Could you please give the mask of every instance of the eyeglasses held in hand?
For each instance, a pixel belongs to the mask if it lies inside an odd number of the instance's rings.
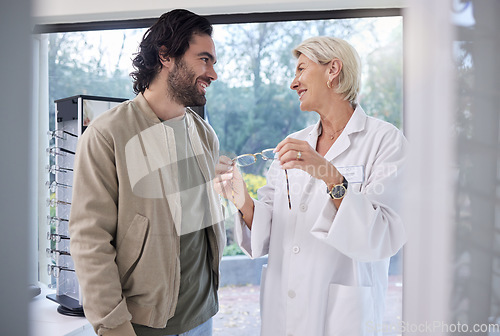
[[[261,152],[252,154],[244,154],[240,155],[233,159],[233,163],[234,161],[238,166],[243,167],[249,166],[257,162],[257,155],[260,155],[264,161],[270,160],[274,160],[275,156],[274,149],[270,148],[272,149],[266,149]]]
[[[47,153],[54,156],[59,155],[64,156],[67,154],[65,153],[75,155],[75,152],[72,151],[64,148],[62,147],[50,147],[46,149]]]
[[[47,240],[50,240],[56,242],[60,242],[62,240],[69,240],[70,238],[70,237],[63,235],[59,234],[55,234],[48,232],[47,233]]]
[[[59,226],[61,222],[69,222],[69,220],[67,219],[62,218],[48,215],[47,218],[47,224],[50,225],[55,225],[57,227]]]
[[[72,133],[65,130],[56,130],[52,131],[48,131],[47,133],[50,139],[51,138],[57,138],[62,140],[66,140],[67,138],[66,136],[68,135],[74,137],[78,137],[77,135]]]
[[[270,149],[266,149],[261,152],[252,154],[244,154],[240,155],[233,159],[233,162],[240,167],[244,167],[249,166],[257,162],[257,155],[260,155],[262,159],[266,161],[273,160],[277,159],[277,155],[274,151],[274,147]],[[289,209],[291,210],[291,202],[289,188],[289,183],[287,171],[285,168],[285,174],[287,186],[287,192]]]
[[[61,266],[53,265],[48,264],[47,267],[48,265],[47,269],[48,275],[51,275],[57,278],[60,276],[60,272],[62,271],[66,271],[75,272],[75,271],[76,270]]]
[[[51,173],[51,174],[55,174],[58,172],[66,173],[68,172],[72,172],[73,170],[74,169],[70,168],[61,167],[57,165],[51,165],[53,166],[47,165],[46,167],[47,171]]]

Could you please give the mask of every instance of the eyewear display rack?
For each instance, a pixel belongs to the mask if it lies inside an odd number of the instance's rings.
[[[47,203],[49,209],[47,238],[50,242],[50,248],[47,248],[47,256],[50,257],[47,267],[47,271],[51,277],[51,287],[56,288],[56,293],[47,295],[47,298],[60,304],[57,310],[60,314],[75,316],[84,316],[79,287],[70,250],[70,238],[68,228],[72,197],[73,170],[76,148],[78,139],[91,121],[99,115],[127,99],[79,95],[55,101],[55,121],[54,130],[48,132],[52,142],[47,150],[49,157],[49,163],[48,167],[49,179],[47,183],[50,193]]]

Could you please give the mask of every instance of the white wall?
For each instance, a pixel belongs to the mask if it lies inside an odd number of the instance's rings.
[[[408,232],[408,240],[404,250],[403,320],[410,329],[430,325],[430,329],[422,329],[406,335],[436,336],[445,334],[438,327],[434,328],[434,322],[449,322],[449,302],[452,285],[452,258],[454,231],[454,169],[456,140],[452,131],[455,117],[454,65],[452,61],[452,43],[454,36],[454,30],[450,23],[451,0],[411,0],[408,9],[404,12],[405,20],[405,120],[406,132],[410,145],[410,155],[409,170],[410,186],[404,196],[407,209],[406,224]]]
[[[97,21],[135,19],[156,17],[172,9],[182,7],[193,11],[201,15],[243,13],[264,12],[295,11],[306,11],[329,10],[363,8],[403,8],[407,0],[314,0],[310,1],[298,0],[214,0],[209,1],[193,0],[184,0],[181,7],[177,1],[152,0],[148,1],[114,0],[88,0],[84,2],[77,2],[69,0],[33,0],[33,17],[36,23],[41,24],[67,23]]]
[[[0,82],[0,99],[2,103],[0,109],[0,153],[1,157],[0,172],[1,197],[0,208],[2,233],[0,237],[0,256],[2,257],[0,283],[1,302],[0,307],[0,335],[13,335],[28,336],[27,314],[28,293],[27,292],[29,259],[27,250],[30,243],[28,236],[28,227],[33,213],[32,194],[34,189],[31,185],[29,170],[35,160],[31,156],[32,138],[31,93],[30,89],[31,75],[31,53],[29,31],[30,23],[29,12],[30,0],[17,0],[3,3],[0,12],[0,60],[0,73],[2,74]]]

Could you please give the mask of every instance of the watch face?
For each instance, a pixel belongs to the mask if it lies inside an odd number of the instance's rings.
[[[337,185],[331,190],[331,194],[334,199],[340,199],[344,196],[346,192],[346,188],[342,185]]]

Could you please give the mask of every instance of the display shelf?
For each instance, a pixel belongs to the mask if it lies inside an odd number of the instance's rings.
[[[56,289],[56,293],[46,296],[49,300],[59,303],[58,312],[64,315],[75,316],[84,316],[81,301],[79,286],[70,249],[69,219],[72,203],[73,168],[78,139],[92,120],[104,112],[118,105],[127,99],[82,95],[55,100],[56,111],[54,129],[49,132],[52,144],[46,149],[49,156],[49,179],[48,184],[50,192],[48,203],[50,213],[48,218],[49,230],[47,237],[51,242],[47,253],[50,257],[50,262],[47,266],[47,270],[51,276],[50,286]]]

